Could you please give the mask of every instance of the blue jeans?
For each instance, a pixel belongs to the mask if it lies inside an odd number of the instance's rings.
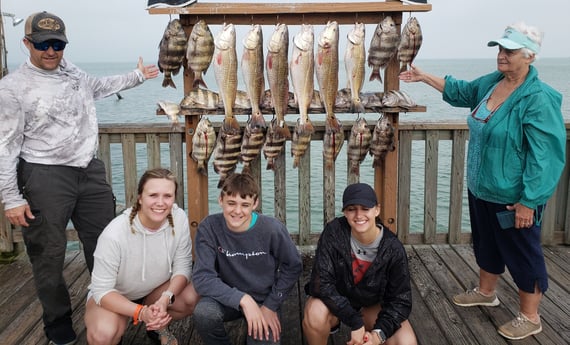
[[[223,305],[210,297],[201,297],[193,312],[193,316],[194,324],[205,345],[232,345],[228,337],[223,322],[235,320],[244,316],[241,311]],[[279,345],[281,342],[274,342],[270,340],[256,340],[249,336],[247,338],[247,345]],[[271,330],[269,339],[273,338]]]

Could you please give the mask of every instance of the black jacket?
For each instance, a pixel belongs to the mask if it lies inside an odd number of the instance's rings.
[[[412,306],[412,296],[408,266],[407,257],[404,247],[394,234],[385,225],[383,237],[379,245],[377,256],[366,272],[361,281],[355,285],[352,270],[352,261],[350,241],[350,227],[345,217],[338,217],[327,224],[319,239],[314,262],[309,283],[305,287],[306,293],[322,300],[332,313],[353,330],[361,328],[364,324],[359,310],[363,307],[380,304],[382,308],[375,323],[375,329],[382,329],[388,338],[398,330],[402,322],[408,319]]]

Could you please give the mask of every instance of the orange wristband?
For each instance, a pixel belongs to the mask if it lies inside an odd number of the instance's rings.
[[[137,306],[133,315],[133,325],[137,325],[139,322],[139,317],[140,313],[144,306],[140,304],[137,304]]]

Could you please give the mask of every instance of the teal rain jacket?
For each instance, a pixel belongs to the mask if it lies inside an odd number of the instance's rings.
[[[519,203],[534,209],[546,203],[556,188],[565,163],[566,131],[561,111],[562,95],[540,80],[536,69],[531,65],[525,81],[507,99],[483,128],[481,147],[481,164],[476,180],[476,187],[471,191],[476,197],[486,201],[505,204]],[[446,75],[443,100],[455,107],[470,107],[472,111],[491,89],[495,85],[503,78],[503,74],[497,71],[469,82],[455,79]],[[468,157],[468,165],[474,157]]]

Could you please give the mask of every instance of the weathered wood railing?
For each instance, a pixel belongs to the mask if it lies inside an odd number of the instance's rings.
[[[409,122],[400,122],[399,141],[398,236],[405,244],[434,243],[468,243],[470,239],[469,220],[466,206],[465,175],[465,162],[468,130],[463,121],[451,122]],[[296,243],[302,246],[315,244],[323,225],[324,208],[332,206],[323,198],[319,184],[322,162],[321,150],[324,126],[317,124],[311,147],[296,170],[291,168],[290,147],[288,142],[283,155],[279,159],[277,172],[265,171],[265,158],[258,158],[253,165],[253,173],[262,183],[262,212],[274,215],[286,223]],[[100,146],[99,155],[107,167],[107,176],[121,205],[128,206],[135,200],[138,179],[147,168],[159,166],[168,167],[179,176],[186,176],[184,128],[158,124],[106,124],[100,126]],[[544,244],[570,244],[570,174],[568,164],[564,171],[556,192],[550,201],[544,215],[542,240]],[[347,170],[346,143],[337,160],[337,198],[341,197],[345,184],[359,180],[370,183],[373,179],[372,161],[368,158],[361,164],[359,176]],[[0,253],[13,251],[16,244],[22,242],[21,231],[10,226],[2,211],[0,215]],[[215,187],[219,176],[209,171],[209,199],[211,212],[216,212],[218,191]],[[180,184],[176,201],[182,206],[187,205],[183,178],[179,178]],[[351,125],[344,124],[347,136]],[[567,162],[570,157],[570,149],[567,149]],[[567,131],[570,127],[570,123],[566,123]],[[327,211],[338,214],[338,210]]]

